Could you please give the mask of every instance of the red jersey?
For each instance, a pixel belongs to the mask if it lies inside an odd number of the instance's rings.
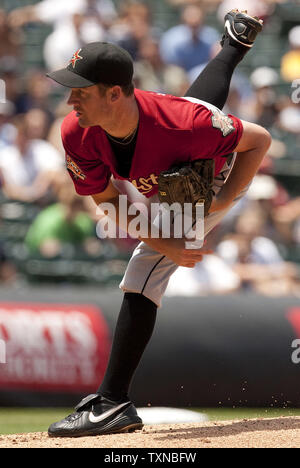
[[[98,126],[91,127],[84,129],[79,126],[75,111],[71,112],[64,120],[62,127],[62,139],[66,154],[66,164],[75,186],[77,192],[81,195],[90,195],[102,192],[107,187],[111,174],[117,179],[129,180],[143,194],[148,197],[157,193],[158,183],[158,176],[162,170],[166,170],[182,162],[188,162],[202,158],[215,158],[216,175],[220,172],[229,154],[236,148],[242,135],[243,129],[241,121],[232,115],[226,115],[210,104],[191,98],[182,98],[143,91],[136,89],[135,96],[139,109],[139,126],[137,140],[130,171],[129,178],[125,179],[118,174],[116,161],[109,141],[103,129]]]

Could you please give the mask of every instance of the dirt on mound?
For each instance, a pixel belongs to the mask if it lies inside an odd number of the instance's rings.
[[[206,448],[300,448],[300,417],[281,417],[270,419],[258,419],[211,422],[207,422],[195,424],[159,425],[145,426],[142,431],[128,434],[120,434],[92,437],[74,438],[49,438],[46,433],[32,433],[0,436],[0,448],[103,448],[107,449],[122,448],[152,448],[156,449],[171,448],[181,449]]]

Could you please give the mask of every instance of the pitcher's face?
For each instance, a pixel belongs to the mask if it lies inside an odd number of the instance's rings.
[[[106,95],[100,95],[98,85],[81,88],[73,88],[66,104],[73,106],[73,108],[76,113],[80,127],[85,128],[98,125],[102,127],[108,119],[111,110]]]

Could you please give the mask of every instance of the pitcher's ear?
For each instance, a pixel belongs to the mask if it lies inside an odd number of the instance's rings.
[[[120,86],[115,86],[111,88],[110,89],[110,97],[112,102],[116,102],[121,96],[122,91]]]

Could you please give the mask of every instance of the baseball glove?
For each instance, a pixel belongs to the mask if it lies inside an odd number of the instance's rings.
[[[213,159],[200,159],[191,163],[187,163],[179,167],[172,167],[171,169],[161,172],[158,178],[158,189],[159,201],[171,205],[174,203],[179,203],[184,209],[184,203],[192,203],[193,211],[194,215],[196,211],[196,203],[204,203],[204,213],[207,217],[211,205],[214,194],[212,187],[214,178],[215,162]]]

